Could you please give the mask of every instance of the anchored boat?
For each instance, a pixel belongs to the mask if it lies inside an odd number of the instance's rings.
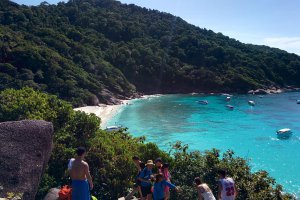
[[[207,105],[208,103],[208,101],[206,100],[198,100],[198,102],[197,100],[198,104]]]
[[[285,129],[281,129],[277,131],[277,137],[281,139],[289,138],[292,134],[292,133],[291,129],[287,128],[283,128]]]
[[[255,106],[255,102],[251,100],[247,102],[249,103],[248,104],[251,106]]]

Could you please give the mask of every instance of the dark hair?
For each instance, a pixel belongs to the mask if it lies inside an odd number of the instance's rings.
[[[139,166],[140,166],[141,169],[144,169],[145,167],[145,163],[144,162],[140,162]]]
[[[162,159],[161,158],[157,158],[154,163],[155,163],[159,162],[162,163]]]
[[[76,150],[76,152],[78,156],[82,156],[86,151],[87,150],[83,147],[78,147]]]
[[[159,173],[160,174],[157,174],[155,178],[155,182],[158,182],[160,178],[164,178],[163,174]]]
[[[202,182],[200,177],[196,177],[194,180],[194,182],[198,185],[200,185]]]
[[[170,166],[169,163],[164,163],[162,167],[162,169],[167,168]]]
[[[137,156],[134,156],[133,155],[132,160],[139,160],[141,159]]]
[[[225,169],[219,169],[217,172],[218,174],[223,176],[224,177],[225,177],[227,173]]]

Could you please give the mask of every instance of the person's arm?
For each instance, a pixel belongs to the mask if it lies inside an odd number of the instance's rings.
[[[198,198],[199,200],[203,200],[203,196],[201,195],[203,192],[203,188],[200,186],[198,186],[197,189],[198,194]]]
[[[165,180],[163,180],[163,185],[167,186],[173,189],[174,187],[176,191],[179,192],[180,191],[179,187],[177,187],[173,184]]]
[[[219,181],[218,188],[218,200],[221,200],[221,193],[223,188],[222,187],[221,181]]]
[[[86,163],[85,168],[85,173],[90,186],[91,191],[92,190],[94,186],[93,187],[93,183],[92,178],[90,174],[89,166],[86,162],[85,165]]]
[[[238,196],[238,191],[236,185],[237,184],[234,184],[234,188],[235,190],[234,194],[235,198]]]

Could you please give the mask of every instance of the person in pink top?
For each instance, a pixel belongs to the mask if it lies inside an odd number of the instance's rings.
[[[170,182],[170,178],[171,178],[169,171],[169,164],[167,163],[163,163],[162,159],[161,158],[157,158],[155,161],[155,166],[156,166],[158,170],[158,174],[162,174],[163,175],[165,180],[169,182]],[[170,198],[170,187],[166,186],[164,187],[165,197],[164,199],[167,200]]]
[[[162,167],[162,170],[161,170],[165,180],[169,182],[171,182],[171,176],[169,172],[169,165],[168,163],[164,163]],[[165,200],[168,200],[170,197],[170,188],[169,186],[165,186],[164,190],[165,194]]]
[[[226,171],[221,169],[222,170],[218,170],[218,174],[220,179],[219,178],[218,193],[218,200],[235,200],[237,196],[238,193],[237,190],[235,183],[233,179],[229,177],[227,177],[227,175]]]

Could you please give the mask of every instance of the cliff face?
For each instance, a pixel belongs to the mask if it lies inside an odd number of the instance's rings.
[[[7,192],[11,192],[20,194],[24,200],[31,200],[35,197],[42,174],[44,171],[51,154],[52,149],[53,127],[52,123],[44,121],[30,121],[26,120],[24,121],[8,122],[0,123],[0,187],[0,197],[6,197]]]

